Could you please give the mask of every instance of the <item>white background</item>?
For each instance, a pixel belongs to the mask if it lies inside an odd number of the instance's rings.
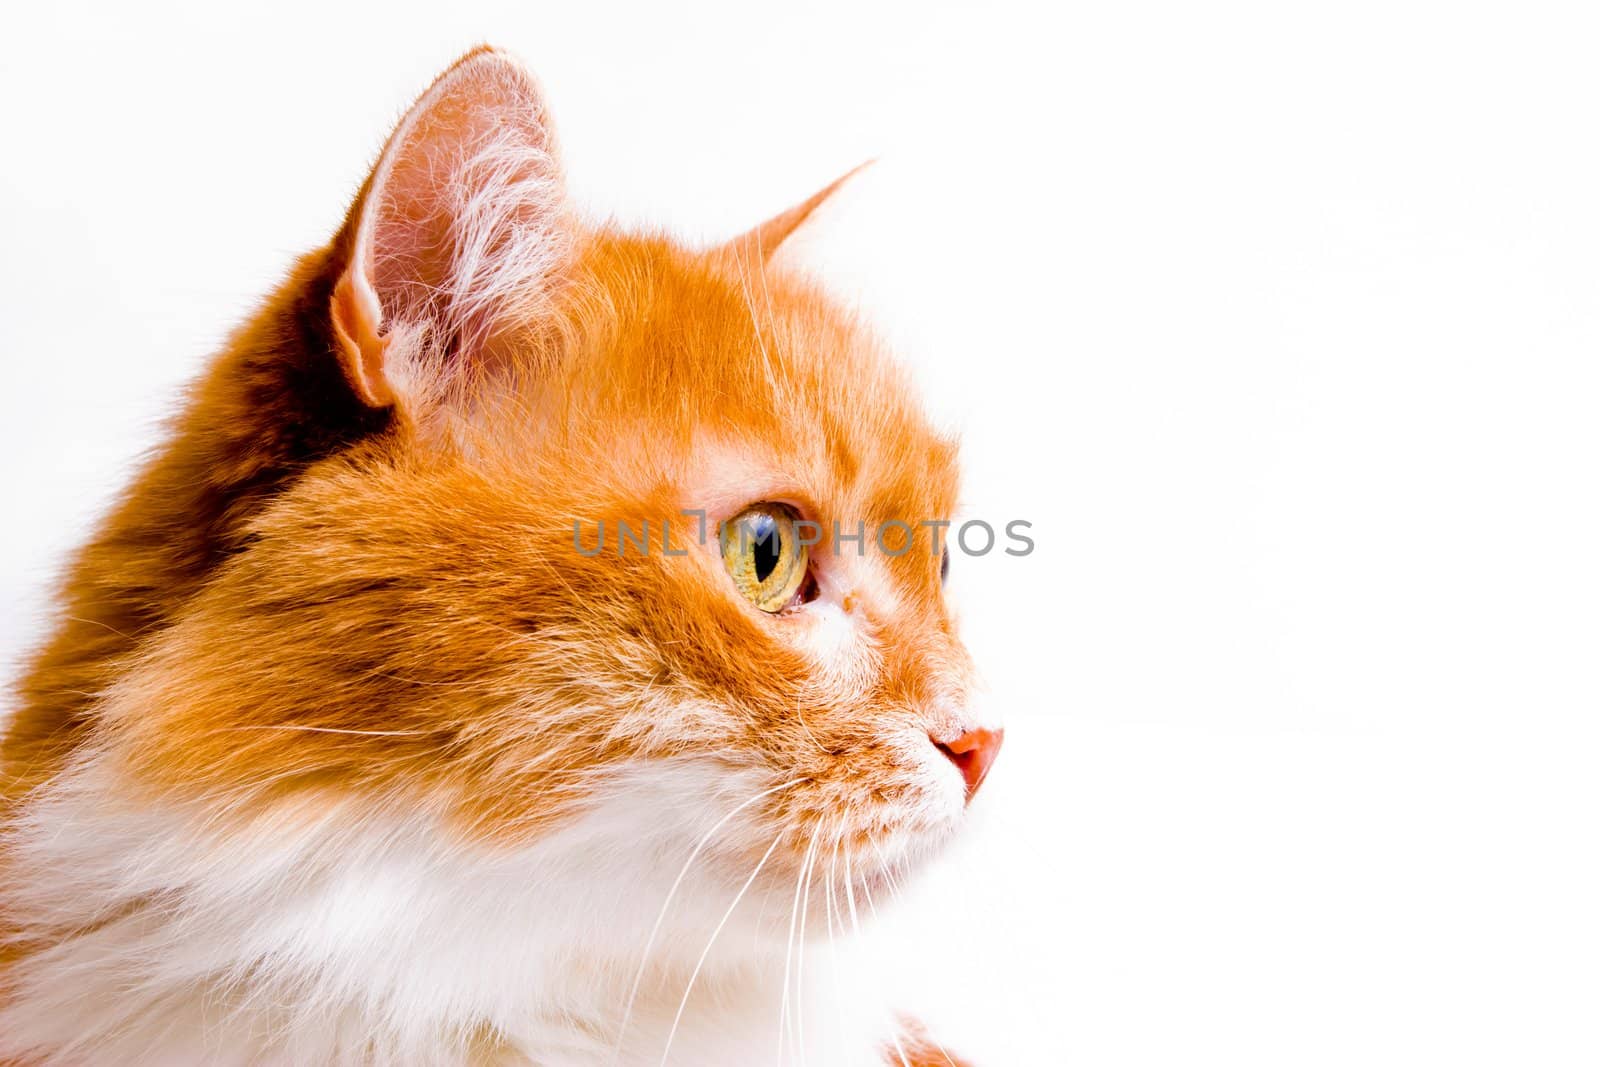
[[[871,155],[884,161],[830,210],[796,254],[872,308],[967,440],[967,513],[1034,521],[1039,551],[1027,558],[956,559],[954,589],[1011,733],[984,802],[985,825],[890,929],[910,998],[983,1064],[1593,1064],[1600,1061],[1600,485],[1600,70],[1597,28],[1572,7],[1344,3],[1292,14],[1279,5],[1033,7],[480,4],[453,0],[239,12],[224,4],[8,10],[0,36],[0,314],[4,656],[37,638],[47,576],[127,473],[209,351],[296,255],[329,236],[393,120],[438,69],[479,39],[518,51],[547,83],[576,195],[589,209],[707,240],[738,232]]]

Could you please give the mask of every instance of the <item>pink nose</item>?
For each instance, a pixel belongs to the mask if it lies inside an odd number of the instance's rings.
[[[975,729],[947,742],[935,741],[936,746],[951,760],[962,774],[966,784],[967,798],[969,802],[977,792],[999,752],[1004,734],[1003,730]]]

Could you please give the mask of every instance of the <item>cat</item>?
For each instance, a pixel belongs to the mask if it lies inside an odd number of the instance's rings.
[[[905,378],[868,329],[771,255],[837,186],[709,250],[581,220],[568,203],[547,110],[534,79],[508,54],[484,46],[449,67],[400,121],[334,240],[302,259],[199,379],[162,445],[67,571],[58,626],[24,673],[0,756],[0,1064],[956,1064],[918,1024],[824,993],[818,938],[842,937],[958,831],[1001,742],[946,604],[936,525],[956,507],[956,443],[931,428]],[[624,552],[584,542],[609,523],[662,532]],[[852,531],[900,519],[890,551]]]

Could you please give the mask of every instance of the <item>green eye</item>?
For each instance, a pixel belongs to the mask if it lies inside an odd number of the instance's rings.
[[[797,527],[798,515],[792,507],[777,503],[761,503],[750,506],[723,525],[721,533],[721,552],[726,569],[743,595],[762,611],[776,613],[788,605],[804,583],[808,567],[807,546],[800,543]]]

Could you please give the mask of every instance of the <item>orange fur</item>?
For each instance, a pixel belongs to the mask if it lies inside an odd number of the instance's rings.
[[[774,269],[748,239],[706,250],[557,217],[563,259],[542,287],[539,307],[507,309],[477,336],[415,364],[434,378],[370,386],[392,354],[346,292],[370,181],[337,237],[302,260],[196,383],[171,435],[72,564],[61,592],[61,621],[21,681],[19,708],[0,749],[8,820],[88,752],[114,767],[131,803],[196,805],[240,832],[287,798],[327,796],[442,811],[466,841],[508,850],[537,837],[585,802],[581,776],[628,761],[698,757],[806,784],[770,797],[760,816],[783,842],[770,879],[791,886],[812,833],[826,822],[848,849],[918,828],[888,823],[885,806],[914,788],[886,729],[957,733],[972,672],[944,602],[926,530],[902,556],[817,546],[819,576],[864,635],[847,671],[818,659],[804,612],[769,617],[742,600],[679,510],[708,507],[714,520],[756,499],[786,500],[825,526],[948,518],[957,504],[953,443],[929,427],[906,384],[870,332],[799,277]],[[671,522],[682,555],[574,551],[573,521]],[[78,933],[9,910],[9,965]],[[28,868],[8,862],[6,879],[29,879]]]

